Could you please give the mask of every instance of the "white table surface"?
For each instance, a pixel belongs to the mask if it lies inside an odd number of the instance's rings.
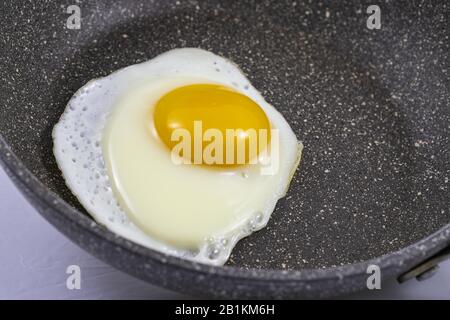
[[[0,167],[0,299],[182,299],[191,297],[177,293],[145,283],[113,268],[88,254],[71,242],[45,221],[23,197]],[[380,291],[368,291],[352,295],[347,298],[427,299],[450,299],[450,262],[445,262],[441,267],[437,274],[432,278],[422,282],[412,280],[407,283],[400,285],[393,281],[383,284]],[[81,269],[81,290],[69,290],[66,286],[66,268],[70,265],[79,265]]]

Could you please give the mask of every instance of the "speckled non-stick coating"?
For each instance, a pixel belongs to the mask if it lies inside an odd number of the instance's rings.
[[[65,201],[80,212],[85,212],[66,187],[53,157],[51,131],[73,93],[90,79],[106,75],[122,67],[147,60],[169,49],[181,47],[199,47],[231,59],[243,69],[252,83],[285,117],[305,147],[300,167],[293,180],[286,198],[280,200],[267,227],[237,244],[228,265],[240,268],[209,268],[178,261],[185,273],[172,266],[161,265],[152,271],[163,277],[203,277],[202,287],[180,290],[238,296],[308,296],[307,290],[317,291],[315,295],[329,295],[345,289],[336,289],[332,280],[323,290],[332,292],[321,294],[320,284],[302,287],[301,282],[281,285],[265,280],[255,269],[299,270],[326,268],[356,263],[391,253],[415,243],[450,223],[450,45],[449,4],[445,1],[380,1],[382,24],[380,31],[366,29],[367,7],[373,2],[345,1],[5,1],[0,6],[0,133],[11,149],[13,160],[5,156],[6,144],[0,148],[10,173],[20,181],[17,171],[15,155],[50,192],[54,208],[38,199],[45,190],[38,184],[26,187],[27,182],[18,182],[45,217],[82,246],[118,267],[147,280],[178,289],[178,285],[169,280],[156,280],[144,266],[161,255],[126,242],[125,249],[119,245],[121,241],[66,206]],[[68,30],[65,26],[68,15],[65,10],[71,3],[81,7],[81,30]],[[352,276],[354,265],[314,275],[334,278],[341,284],[343,274]],[[220,277],[221,270],[227,270],[221,279],[224,288],[217,290],[203,281],[212,275]],[[449,240],[447,228],[434,241],[442,248]],[[437,246],[426,245],[422,250],[425,256],[436,250]],[[416,250],[414,258],[401,255],[403,259],[418,260]],[[61,218],[54,215],[59,211],[66,212]]]

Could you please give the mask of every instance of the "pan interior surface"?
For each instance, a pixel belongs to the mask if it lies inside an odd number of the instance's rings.
[[[284,269],[322,268],[358,262],[392,252],[422,239],[450,222],[450,150],[449,26],[444,13],[449,11],[445,1],[434,4],[423,1],[420,6],[409,1],[381,2],[382,21],[381,30],[371,30],[366,27],[368,3],[348,1],[306,3],[302,1],[239,1],[227,3],[220,1],[150,1],[134,2],[124,1],[80,1],[81,29],[67,29],[66,22],[71,1],[26,3],[22,1],[2,3],[4,15],[0,23],[1,63],[0,92],[0,133],[31,172],[49,188],[80,211],[85,212],[66,187],[53,158],[51,132],[73,93],[91,79],[104,76],[120,68],[147,60],[170,49],[184,47],[199,47],[230,59],[240,66],[263,96],[281,112],[305,147],[301,163],[286,197],[279,202],[267,227],[240,241],[227,264],[247,268]]]

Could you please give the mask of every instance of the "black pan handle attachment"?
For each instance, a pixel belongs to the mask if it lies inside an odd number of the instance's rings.
[[[399,283],[402,283],[413,278],[415,278],[420,281],[426,280],[431,277],[436,273],[439,268],[439,263],[440,263],[450,258],[450,246],[449,246],[434,255],[424,261],[398,277],[397,279]]]

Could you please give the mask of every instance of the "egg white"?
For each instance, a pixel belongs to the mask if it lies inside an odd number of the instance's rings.
[[[68,103],[67,107],[53,131],[54,154],[67,185],[80,202],[96,221],[117,234],[144,246],[172,255],[208,264],[221,265],[225,263],[237,241],[266,225],[279,199],[284,196],[300,158],[302,146],[283,117],[274,107],[267,103],[257,90],[252,86],[237,66],[228,60],[201,49],[186,48],[172,50],[143,63],[130,66],[117,71],[103,78],[91,80],[77,92]],[[279,171],[273,179],[270,196],[264,200],[264,205],[253,212],[249,212],[246,218],[216,234],[212,234],[196,250],[182,249],[159,241],[144,232],[132,222],[115,197],[102,149],[102,139],[109,118],[116,108],[122,107],[120,101],[135,96],[138,88],[154,93],[151,89],[152,84],[164,87],[165,92],[179,85],[198,83],[216,83],[228,86],[248,96],[264,110],[270,122],[280,133],[280,145],[281,161]],[[193,184],[197,175],[190,171],[189,177]]]

